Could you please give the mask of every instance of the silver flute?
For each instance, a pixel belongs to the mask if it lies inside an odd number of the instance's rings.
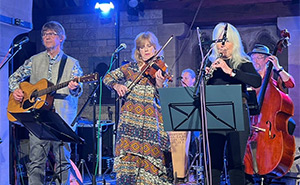
[[[209,72],[205,74],[205,80],[208,80],[213,77],[213,74],[216,69],[216,68],[212,66],[214,65],[211,65],[208,71]],[[223,53],[219,53],[219,55],[216,59],[216,60],[223,57]]]

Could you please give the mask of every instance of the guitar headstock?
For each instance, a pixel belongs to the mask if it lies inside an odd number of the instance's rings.
[[[78,78],[78,82],[88,82],[92,83],[90,82],[95,82],[99,80],[99,75],[96,71],[96,73],[88,74]]]
[[[285,30],[281,30],[280,35],[281,35],[281,39],[278,41],[277,45],[277,49],[279,52],[283,52],[282,51],[283,48],[287,48],[290,44],[289,40],[290,38],[290,34],[287,29],[283,29]]]

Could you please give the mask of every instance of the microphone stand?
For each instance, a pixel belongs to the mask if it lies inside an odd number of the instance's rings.
[[[96,157],[96,153],[97,147],[96,145],[97,141],[96,126],[97,122],[96,115],[96,93],[101,83],[102,85],[102,77],[100,77],[100,79],[96,84],[95,82],[95,86],[93,90],[90,94],[82,107],[76,116],[71,124],[71,127],[73,127],[76,123],[77,122],[79,117],[82,113],[86,106],[91,99],[93,103],[93,128],[92,132],[93,132],[92,136],[93,140],[93,158],[92,156],[93,162],[93,172],[95,173],[92,173],[92,185],[96,185],[97,181],[96,183],[96,159],[99,159],[99,170],[102,170],[102,147],[101,150],[101,158]],[[109,68],[103,77],[111,70],[111,68],[118,58],[118,53],[119,51],[112,53],[112,61],[110,64]],[[99,120],[100,133],[100,137],[102,137],[102,126],[100,121]],[[107,184],[106,183],[103,175],[103,184]],[[100,105],[101,104],[101,100],[99,100]],[[101,145],[102,145],[102,143],[98,143]]]
[[[97,157],[96,156],[96,143],[97,139],[96,130],[96,126],[97,122],[96,117],[96,91],[98,90],[99,86],[100,83],[102,83],[101,79],[100,82],[98,82],[94,83],[95,85],[94,89],[92,91],[88,97],[84,104],[76,116],[71,124],[71,127],[73,127],[76,123],[77,122],[79,117],[82,113],[86,106],[91,99],[93,103],[93,127],[92,131],[93,145],[93,153],[92,157],[93,163],[93,172],[95,171],[96,161]],[[92,173],[92,184],[95,185],[96,185],[96,178],[95,174],[96,173]],[[83,173],[82,175],[84,175]]]
[[[96,113],[96,92],[99,87],[100,83],[102,83],[102,77],[100,77],[100,81],[99,81],[94,89],[93,97],[92,102],[93,100],[93,130],[92,134],[93,142],[93,170],[92,177],[93,177],[92,181],[92,185],[96,185],[96,161],[98,160],[102,162],[102,155],[100,159],[98,157],[98,155],[96,155],[97,145],[97,139],[98,135],[95,133],[97,132],[96,129],[97,124]],[[100,120],[99,119],[99,123],[98,127],[100,127],[102,128]],[[99,144],[102,145],[102,143]],[[102,135],[101,136],[102,138]],[[101,167],[100,168],[101,170]]]
[[[11,60],[12,60],[13,57],[22,49],[22,45],[19,45],[18,48],[15,53],[8,58],[0,67],[0,70],[4,67],[6,63],[7,63]],[[14,47],[11,47],[8,52],[9,53],[12,49]]]
[[[202,55],[202,59],[199,74],[198,74],[193,95],[194,102],[193,103],[196,108],[198,108],[201,121],[202,135],[203,139],[199,139],[199,141],[202,141],[203,148],[203,152],[204,160],[201,159],[202,155],[199,154],[199,162],[204,161],[204,165],[205,173],[206,184],[212,184],[211,173],[211,164],[210,160],[208,135],[207,123],[206,110],[206,106],[205,85],[205,72],[206,64],[207,60],[206,59],[210,51],[208,53],[205,57],[203,55],[199,30],[198,26],[197,29],[197,33],[199,42],[200,50]],[[197,183],[203,185],[205,184],[204,179],[200,179],[204,176],[201,175],[201,167],[199,163],[199,167],[197,169]],[[199,142],[199,150],[197,151],[201,151],[201,142]],[[206,153],[207,154],[209,155],[208,157],[207,157]],[[208,165],[205,164],[208,162]],[[201,138],[201,133],[200,136]]]

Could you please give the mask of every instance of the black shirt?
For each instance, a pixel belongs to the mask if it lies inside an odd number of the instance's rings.
[[[261,77],[256,70],[251,62],[246,62],[240,64],[235,71],[236,75],[232,77],[228,74],[224,73],[222,69],[221,68],[217,68],[213,73],[213,77],[211,78],[207,81],[207,85],[218,85],[237,84],[241,84],[242,86],[243,97],[244,97],[248,98],[247,91],[247,89],[246,91],[247,86],[251,86],[255,88],[257,88],[261,86],[262,79]],[[232,65],[230,60],[225,60],[228,66],[232,68]],[[211,66],[211,62],[210,61],[207,66]]]

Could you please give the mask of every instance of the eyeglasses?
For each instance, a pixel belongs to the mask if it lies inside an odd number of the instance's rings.
[[[42,37],[44,37],[48,36],[53,37],[59,34],[55,33],[56,32],[47,32],[49,33],[44,33],[43,32]]]
[[[252,60],[264,60],[266,58],[264,56],[256,57],[252,57],[251,55]]]

